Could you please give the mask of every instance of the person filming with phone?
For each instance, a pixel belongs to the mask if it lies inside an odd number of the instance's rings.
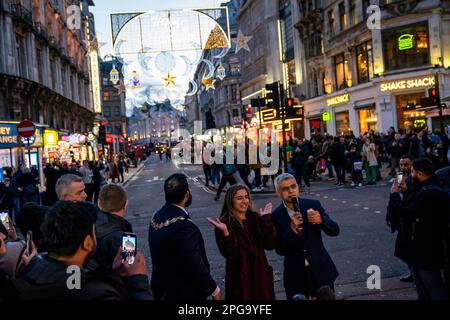
[[[399,281],[406,282],[413,282],[413,276],[411,270],[411,266],[407,263],[409,262],[406,246],[406,237],[412,230],[408,230],[408,226],[400,214],[401,201],[406,198],[411,191],[412,181],[411,171],[412,165],[412,157],[408,155],[401,156],[399,164],[400,170],[393,181],[389,202],[387,207],[386,222],[388,227],[390,227],[392,233],[397,232],[394,255],[404,262],[408,264],[408,268],[410,271],[407,275],[401,277]]]
[[[299,198],[299,188],[294,176],[285,172],[275,179],[275,186],[278,197],[282,199],[282,203],[274,210],[272,215],[277,231],[277,239],[276,252],[284,257],[284,284],[286,295],[289,300],[298,294],[311,298],[317,297],[319,288],[328,286],[334,291],[334,282],[339,275],[335,265],[323,244],[322,231],[329,236],[339,236],[339,226],[331,219],[317,200]]]
[[[141,300],[150,300],[147,271],[143,254],[138,252],[133,265],[122,262],[122,250],[119,248],[111,270],[99,267],[91,258],[96,248],[96,239],[95,224],[97,217],[97,207],[87,202],[60,201],[49,209],[41,229],[49,253],[42,253],[33,258],[19,279],[14,280],[14,285],[18,293],[19,300],[126,300],[130,299]],[[77,281],[77,269],[79,276]]]

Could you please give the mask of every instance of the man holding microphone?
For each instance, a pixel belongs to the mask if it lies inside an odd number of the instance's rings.
[[[292,299],[295,295],[300,294],[310,298],[316,298],[319,289],[327,285],[334,290],[334,282],[338,276],[338,272],[322,241],[322,231],[331,236],[336,236],[340,233],[338,225],[332,221],[321,205],[319,201],[310,199],[299,199],[299,188],[294,176],[285,172],[276,178],[275,183],[277,194],[283,201],[273,213],[273,218],[277,231],[277,239],[276,252],[284,257],[284,285],[287,299]]]

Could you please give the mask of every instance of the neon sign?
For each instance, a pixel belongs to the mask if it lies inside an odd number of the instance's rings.
[[[422,87],[435,86],[435,79],[432,75],[428,77],[422,78],[418,78],[402,80],[395,81],[383,83],[381,84],[380,89],[382,92],[398,90],[405,89],[418,88]]]
[[[349,94],[344,94],[339,96],[338,96],[328,99],[327,100],[327,106],[332,106],[347,102],[349,101]]]
[[[413,39],[414,35],[410,34],[404,34],[398,38],[398,49],[401,50],[405,50],[413,48]]]

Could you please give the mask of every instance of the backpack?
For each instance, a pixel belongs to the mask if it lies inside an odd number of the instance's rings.
[[[234,175],[232,174],[237,171],[237,169],[235,165],[233,164],[224,164],[222,168],[222,174],[226,176]]]

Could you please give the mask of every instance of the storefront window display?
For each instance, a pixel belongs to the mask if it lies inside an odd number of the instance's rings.
[[[347,134],[350,130],[349,111],[345,111],[336,113],[335,112],[336,130],[336,135],[342,135]]]
[[[426,111],[420,111],[415,109],[415,105],[420,104],[420,99],[426,95],[422,92],[420,93],[396,96],[397,115],[398,123],[398,128],[408,131],[417,128],[423,127],[426,123]]]
[[[362,133],[364,133],[370,131],[370,130],[377,131],[377,118],[375,105],[374,107],[362,109],[358,110],[359,119],[360,131]]]
[[[383,47],[385,67],[387,71],[426,65],[430,63],[428,27],[427,21],[422,23],[414,24],[400,27],[383,31]]]
[[[327,132],[327,122],[322,120],[322,118],[317,118],[313,119],[310,119],[309,122],[310,126],[310,130],[311,136],[317,133],[323,134]]]

